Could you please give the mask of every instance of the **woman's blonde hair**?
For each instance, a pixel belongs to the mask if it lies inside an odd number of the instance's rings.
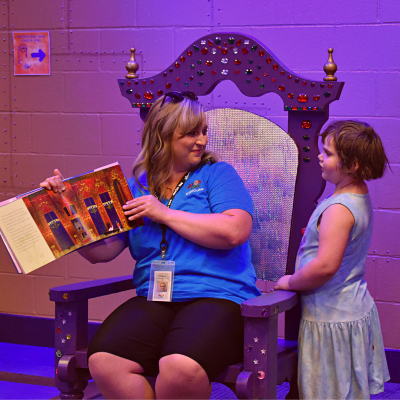
[[[204,112],[203,107],[198,101],[184,97],[181,102],[175,102],[166,96],[164,104],[162,104],[164,97],[160,97],[155,102],[150,109],[145,122],[142,137],[142,149],[135,162],[133,168],[133,176],[139,188],[146,189],[152,194],[164,198],[166,189],[165,183],[171,175],[174,161],[171,147],[171,143],[174,132],[177,130],[183,134],[199,129],[202,125]],[[217,156],[213,153],[209,151],[205,151],[199,164],[196,168],[209,162],[213,163],[217,162]],[[145,172],[147,180],[147,187],[142,184],[139,179]]]

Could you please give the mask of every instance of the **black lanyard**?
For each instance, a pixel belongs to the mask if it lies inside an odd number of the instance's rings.
[[[191,172],[187,172],[178,183],[172,194],[171,198],[168,200],[167,207],[170,208],[173,201],[176,195],[185,183],[187,180]],[[165,224],[160,224],[160,226],[162,230],[162,239],[160,243],[160,246],[162,259],[165,259],[166,252],[168,249],[169,245],[165,238],[166,232],[166,228],[167,228]],[[157,194],[154,196],[158,199],[159,199],[159,195]]]

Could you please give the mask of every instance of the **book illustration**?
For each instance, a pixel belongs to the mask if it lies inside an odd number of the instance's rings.
[[[65,191],[58,193],[44,189],[38,189],[0,204],[0,232],[17,269],[27,273],[44,265],[51,261],[93,242],[134,228],[143,224],[143,220],[129,221],[125,216],[122,206],[133,197],[120,165],[116,163],[82,175],[64,180]]]

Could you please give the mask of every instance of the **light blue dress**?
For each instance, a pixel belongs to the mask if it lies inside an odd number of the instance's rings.
[[[328,197],[318,205],[311,217],[304,234],[296,260],[296,270],[300,269],[316,257],[319,243],[319,233],[317,225],[322,214],[332,204],[341,204],[348,208],[353,215],[355,220],[341,265],[334,277],[317,289],[306,291],[301,293],[302,313],[299,335],[299,386],[300,398],[315,399],[369,399],[371,394],[376,394],[384,391],[384,382],[390,380],[384,349],[378,314],[374,301],[367,289],[367,284],[363,278],[365,273],[365,262],[371,238],[372,226],[372,207],[369,195],[347,193]]]

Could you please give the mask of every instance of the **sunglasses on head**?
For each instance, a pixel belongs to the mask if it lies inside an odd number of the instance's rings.
[[[165,102],[167,97],[171,98],[170,102],[174,103],[178,103],[183,101],[184,97],[193,100],[198,100],[198,98],[195,94],[195,93],[187,91],[183,91],[185,92],[169,92],[164,95],[160,108],[161,109]]]

